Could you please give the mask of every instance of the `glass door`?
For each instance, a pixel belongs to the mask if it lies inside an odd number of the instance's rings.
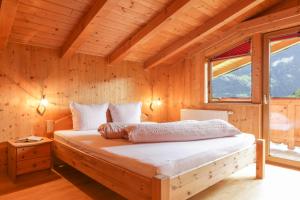
[[[267,141],[267,160],[291,166],[300,167],[300,33],[300,28],[293,28],[270,33],[265,35],[264,40],[264,89],[263,102],[264,112],[263,116],[264,124],[264,136]]]

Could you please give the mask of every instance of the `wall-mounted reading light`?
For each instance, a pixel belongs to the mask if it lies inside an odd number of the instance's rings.
[[[45,97],[45,95],[42,95],[42,97],[38,106],[37,109],[36,108],[38,114],[42,116],[43,116],[46,111],[46,108],[48,104],[48,101]]]
[[[154,111],[153,107],[158,107],[162,105],[161,99],[159,98],[155,100],[152,99],[150,105],[150,110],[153,111]]]
[[[149,84],[151,92],[151,97],[150,101],[149,108],[151,111],[152,112],[156,109],[154,108],[160,107],[162,105],[162,101],[160,97],[155,97],[154,99],[154,79],[148,76],[145,76],[145,78]],[[150,114],[145,114],[148,117],[152,115]]]

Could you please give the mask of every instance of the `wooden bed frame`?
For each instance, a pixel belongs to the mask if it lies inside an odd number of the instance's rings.
[[[66,163],[114,191],[128,199],[137,200],[180,200],[187,199],[213,185],[227,177],[242,168],[256,161],[256,178],[261,180],[264,176],[265,150],[265,144],[264,140],[258,139],[255,144],[248,148],[243,149],[213,161],[181,174],[173,177],[169,177],[162,175],[156,175],[155,177],[149,178],[106,161],[92,156],[86,153],[55,140],[54,141],[54,154],[56,158]],[[71,129],[72,125],[70,116],[55,122],[55,130]]]

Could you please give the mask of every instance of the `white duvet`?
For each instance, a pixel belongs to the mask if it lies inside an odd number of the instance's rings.
[[[129,140],[134,143],[142,143],[165,142],[188,141],[208,139],[218,138],[225,137],[233,136],[241,133],[238,129],[231,124],[223,120],[218,119],[209,120],[201,121],[192,120],[173,122],[164,123],[148,124],[138,124],[130,126],[126,128]]]

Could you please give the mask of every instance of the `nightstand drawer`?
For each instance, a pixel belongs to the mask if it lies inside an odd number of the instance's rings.
[[[39,158],[28,160],[22,161],[17,163],[17,172],[16,174],[18,175],[30,172],[47,169],[50,168],[51,164],[51,160],[50,157],[42,157],[44,158]]]
[[[24,160],[36,158],[50,156],[50,152],[51,148],[50,149],[50,144],[42,144],[44,145],[33,146],[27,147],[17,148],[17,161],[22,161]]]

